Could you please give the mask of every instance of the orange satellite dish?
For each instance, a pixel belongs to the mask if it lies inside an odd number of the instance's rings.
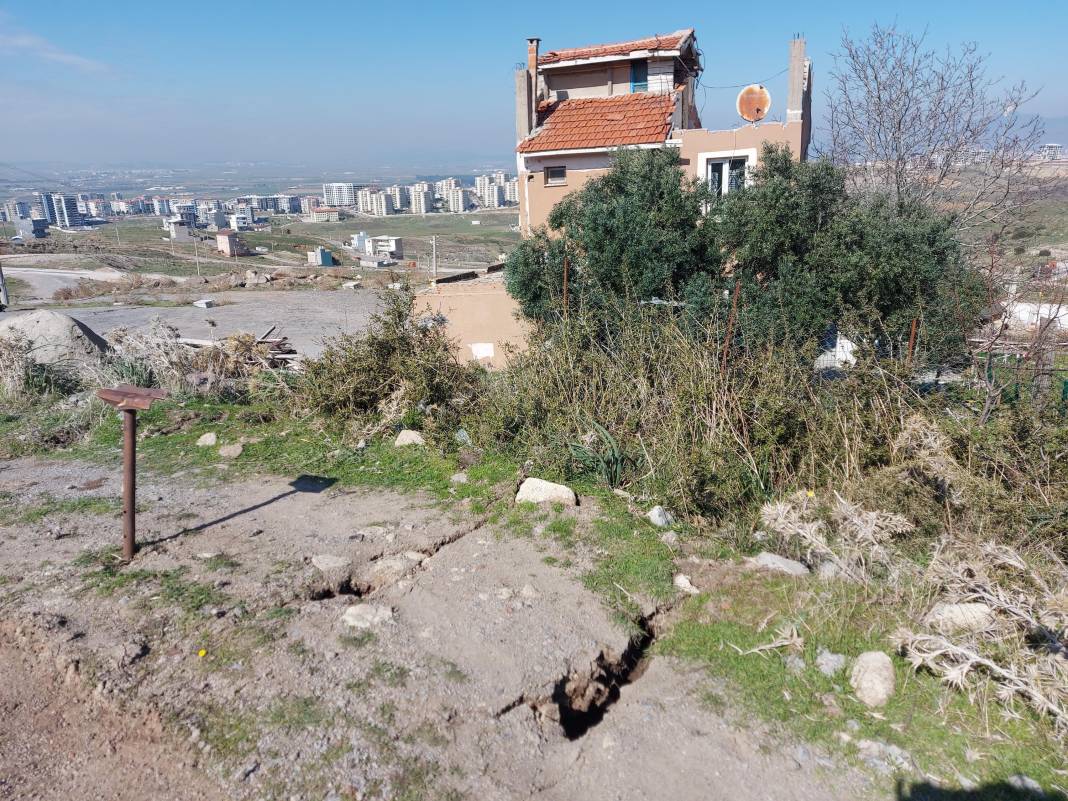
[[[751,84],[740,91],[737,100],[737,110],[742,119],[754,123],[764,119],[770,109],[771,101],[770,93],[763,85]]]

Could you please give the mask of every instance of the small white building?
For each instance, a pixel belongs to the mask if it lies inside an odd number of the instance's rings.
[[[333,265],[333,257],[330,251],[326,248],[322,246],[317,246],[314,250],[307,253],[308,261],[308,265],[319,267],[327,267]]]

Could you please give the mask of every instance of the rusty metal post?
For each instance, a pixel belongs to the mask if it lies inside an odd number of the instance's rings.
[[[122,411],[123,417],[123,558],[127,563],[133,559],[136,549],[136,409],[126,409]]]

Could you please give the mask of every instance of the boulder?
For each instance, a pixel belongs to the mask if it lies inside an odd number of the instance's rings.
[[[770,552],[762,552],[755,557],[747,559],[746,563],[751,566],[796,576],[809,576],[809,569],[803,564],[795,560],[789,559]]]
[[[860,654],[855,661],[850,677],[850,684],[859,700],[869,707],[880,707],[886,704],[893,694],[895,687],[895,674],[892,661],[886,653],[879,651],[871,651]]]
[[[393,584],[402,579],[427,557],[417,552],[406,552],[402,554],[383,557],[372,562],[359,572],[356,583],[364,593],[371,593]]]
[[[221,458],[231,459],[239,457],[243,451],[243,445],[239,442],[219,447],[218,452]]]
[[[700,592],[691,582],[690,578],[684,574],[676,574],[673,579],[673,585],[681,591],[687,594],[696,595],[700,593]]]
[[[199,437],[195,444],[199,447],[214,447],[217,443],[217,434],[214,432],[207,432]]]
[[[385,623],[392,619],[394,615],[393,609],[389,606],[384,605],[367,603],[347,607],[342,617],[342,622],[349,627],[361,629],[368,629]]]
[[[70,364],[81,365],[95,363],[109,348],[107,342],[89,327],[69,316],[50,310],[40,310],[6,316],[0,322],[0,338],[23,338],[30,344],[30,357],[38,364]]]
[[[667,528],[672,526],[675,521],[671,513],[667,511],[664,507],[657,505],[652,508],[646,515],[647,519],[655,526],[662,528]]]
[[[536,478],[527,478],[522,483],[515,498],[516,503],[524,502],[539,503],[553,502],[571,506],[577,506],[577,497],[573,490],[567,486],[550,482]]]
[[[311,564],[323,573],[333,573],[339,571],[347,571],[351,569],[351,561],[346,558],[330,554],[320,554],[312,557]]]
[[[994,613],[989,605],[979,602],[958,603],[938,604],[925,616],[924,623],[930,628],[943,634],[966,633],[974,633],[988,628],[994,623]]]
[[[394,443],[394,447],[415,446],[421,446],[425,445],[425,440],[421,434],[417,431],[405,429],[399,432]]]

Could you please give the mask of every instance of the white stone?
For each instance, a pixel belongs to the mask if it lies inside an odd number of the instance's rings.
[[[342,570],[348,570],[351,566],[351,560],[342,557],[330,554],[320,554],[312,557],[311,561],[312,565],[322,572],[327,573]]]
[[[699,594],[700,592],[697,588],[693,586],[688,576],[683,574],[678,574],[674,576],[673,583],[676,588],[685,593],[693,595]]]
[[[647,519],[654,525],[658,527],[665,528],[672,526],[675,521],[673,516],[664,507],[657,505],[652,508],[646,515]]]
[[[204,298],[193,302],[193,306],[204,309],[213,308],[215,304],[214,300],[209,298]]]
[[[369,603],[349,606],[341,618],[344,624],[353,628],[368,629],[390,621],[394,615],[393,609],[389,606]]]
[[[994,613],[989,605],[979,602],[938,604],[927,615],[924,620],[925,625],[943,634],[949,634],[965,632],[974,633],[988,628],[994,623]]]
[[[224,458],[230,459],[239,457],[243,451],[243,446],[240,442],[219,447],[218,454]]]
[[[399,432],[394,443],[394,447],[415,446],[421,446],[425,445],[425,441],[422,435],[417,431],[405,429]]]
[[[199,447],[214,447],[217,443],[217,434],[214,432],[207,432],[199,437],[195,444]]]
[[[577,506],[577,497],[573,490],[567,486],[550,482],[536,478],[528,478],[523,481],[515,498],[516,503],[525,502],[537,503],[554,502],[561,503],[567,506]]]
[[[660,535],[659,539],[665,544],[673,548],[678,542],[678,536],[676,532],[670,530]]]
[[[789,559],[766,551],[746,560],[748,565],[796,576],[804,576],[809,575],[809,569],[803,564],[795,560]]]
[[[466,472],[460,472],[453,474],[450,478],[451,483],[456,484],[464,484],[468,483],[468,477]]]
[[[832,677],[845,668],[847,659],[844,655],[831,652],[825,648],[822,647],[818,650],[815,662],[817,669],[825,676]]]
[[[850,677],[850,684],[859,700],[868,707],[880,707],[886,704],[895,691],[895,674],[893,664],[889,656],[881,651],[864,652],[856,658]]]

